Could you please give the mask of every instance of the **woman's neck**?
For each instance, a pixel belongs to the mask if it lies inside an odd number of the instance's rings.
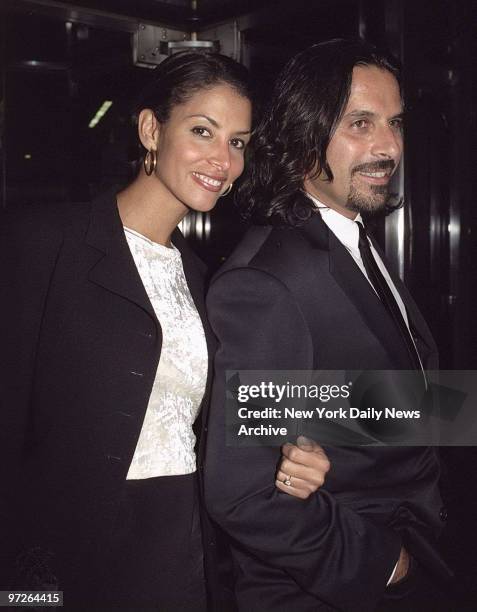
[[[180,209],[176,203],[172,204],[166,194],[161,194],[159,189],[152,188],[159,186],[153,184],[154,179],[146,176],[141,172],[133,182],[117,195],[118,208],[123,225],[145,236],[155,242],[169,247],[171,234],[183,218],[187,212],[187,208]]]

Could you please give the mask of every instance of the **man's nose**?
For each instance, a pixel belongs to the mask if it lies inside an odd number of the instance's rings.
[[[391,126],[382,126],[376,131],[372,149],[373,155],[379,158],[393,159],[398,162],[402,153],[402,137],[401,133]]]

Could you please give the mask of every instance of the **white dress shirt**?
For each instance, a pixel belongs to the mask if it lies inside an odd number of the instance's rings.
[[[324,222],[352,256],[361,271],[374,289],[365,269],[359,249],[359,229],[356,222],[364,223],[359,212],[353,220],[326,206],[313,196],[307,193],[307,196],[314,202],[318,209]],[[371,250],[378,266],[394,296],[409,330],[409,324],[405,306],[382,260],[368,237]],[[394,577],[399,561],[398,559],[387,583],[388,586]],[[420,357],[416,348],[416,354]]]
[[[354,220],[346,217],[333,209],[327,207],[314,197],[309,194],[307,194],[316,205],[324,222],[351,255],[366,278],[374,289],[373,285],[369,279],[363,263],[359,249],[359,229],[356,222],[363,223],[361,215],[358,213]],[[408,318],[405,306],[382,260],[369,239],[368,239],[372,253],[378,266],[394,296],[406,324],[409,328]]]

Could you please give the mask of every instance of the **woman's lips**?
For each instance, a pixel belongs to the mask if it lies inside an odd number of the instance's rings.
[[[221,191],[226,179],[222,177],[214,177],[196,172],[192,172],[192,177],[200,186],[209,191],[217,192]]]

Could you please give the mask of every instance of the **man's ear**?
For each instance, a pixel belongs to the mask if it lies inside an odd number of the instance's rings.
[[[329,178],[327,173],[323,168],[322,170],[318,161],[312,171],[305,175],[304,182],[305,190],[307,185],[317,180],[324,182],[328,182]]]
[[[145,108],[141,111],[138,118],[138,135],[142,144],[147,151],[151,150],[157,150],[160,128],[160,124],[155,116],[154,112],[150,109]]]

